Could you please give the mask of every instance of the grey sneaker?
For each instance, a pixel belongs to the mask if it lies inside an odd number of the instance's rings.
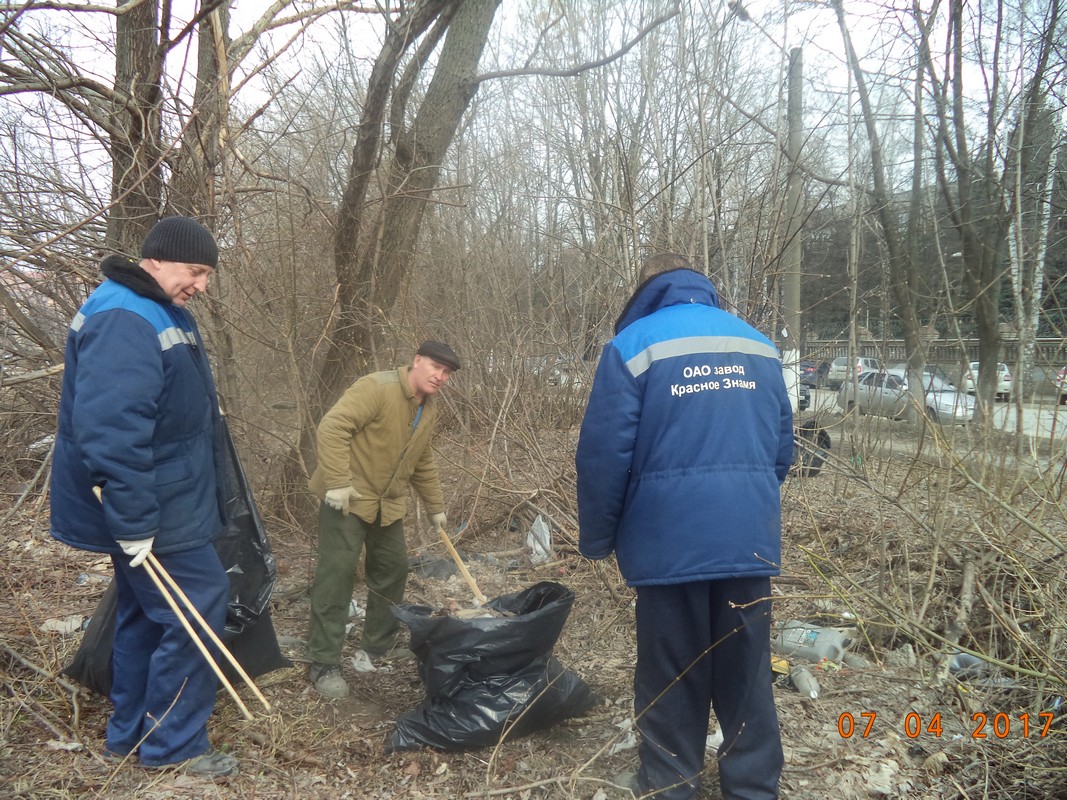
[[[349,687],[340,674],[340,669],[338,665],[328,665],[313,663],[309,667],[308,676],[317,691],[323,696],[330,699],[336,699],[346,697],[349,693]]]
[[[238,774],[238,762],[235,757],[211,749],[207,753],[184,762],[181,767],[182,771],[190,775],[207,778],[229,777]]]

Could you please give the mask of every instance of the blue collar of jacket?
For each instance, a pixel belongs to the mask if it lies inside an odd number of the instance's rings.
[[[616,334],[635,321],[668,306],[697,303],[719,308],[718,296],[715,287],[709,278],[693,270],[684,268],[658,274],[647,280],[637,288],[619,317],[614,329]]]

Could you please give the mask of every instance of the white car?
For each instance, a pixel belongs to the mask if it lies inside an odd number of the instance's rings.
[[[847,413],[855,410],[861,413],[898,418],[902,417],[908,404],[906,374],[895,372],[879,372],[862,375],[855,382],[843,384],[838,393],[838,405]],[[934,422],[968,422],[974,418],[975,398],[959,391],[936,376],[927,376],[924,397],[924,414]]]
[[[995,400],[1009,401],[1011,396],[1012,378],[1008,365],[1000,362],[997,366],[997,380],[995,392]],[[971,361],[961,379],[961,390],[973,395],[979,382],[979,361]]]
[[[869,357],[855,357],[851,370],[849,366],[849,360],[847,356],[841,356],[832,361],[826,374],[826,383],[829,388],[834,389],[838,388],[847,382],[866,373],[883,371],[883,365],[878,359]]]

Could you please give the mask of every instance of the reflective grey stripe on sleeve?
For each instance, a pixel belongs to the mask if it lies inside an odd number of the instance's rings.
[[[724,336],[704,336],[673,339],[652,345],[628,360],[626,364],[631,374],[636,378],[649,368],[653,362],[674,357],[701,354],[728,353],[740,353],[770,358],[779,359],[778,351],[771,345],[744,337]]]
[[[77,333],[83,325],[86,318],[84,314],[79,311],[73,319],[70,326],[70,330]]]
[[[183,344],[195,346],[197,345],[196,339],[192,332],[183,330],[177,327],[172,327],[162,331],[158,335],[159,342],[162,350],[166,351],[172,347]]]

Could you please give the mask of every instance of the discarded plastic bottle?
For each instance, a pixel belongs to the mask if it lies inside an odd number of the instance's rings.
[[[789,675],[791,683],[801,694],[805,695],[814,700],[818,698],[820,691],[820,687],[816,679],[807,668],[798,665],[792,668]]]
[[[788,620],[773,642],[776,649],[783,654],[791,655],[816,663],[825,658],[834,661],[840,661],[846,648],[851,641],[835,629],[817,626],[795,620]]]

